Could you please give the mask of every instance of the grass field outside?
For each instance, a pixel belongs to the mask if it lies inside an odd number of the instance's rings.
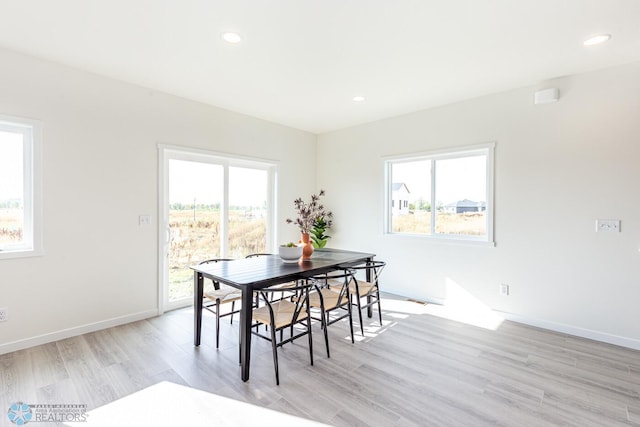
[[[169,260],[169,300],[172,301],[191,296],[193,291],[193,273],[189,266],[204,260],[222,257],[220,246],[220,210],[214,208],[208,209],[200,207],[195,210],[191,209],[169,209],[170,233]],[[229,212],[229,258],[242,258],[251,253],[266,253],[266,221],[265,216],[261,211],[239,208],[231,208]]]
[[[18,208],[0,208],[0,245],[5,244],[10,244],[21,243],[23,236],[23,210]]]
[[[485,212],[472,212],[458,213],[436,212],[436,234],[477,236],[486,234],[486,219]],[[422,234],[431,234],[431,212],[424,210],[417,210],[410,214],[400,215],[394,215],[392,219],[392,232],[397,233]]]

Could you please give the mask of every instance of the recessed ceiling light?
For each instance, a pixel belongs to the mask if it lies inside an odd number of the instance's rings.
[[[589,46],[598,44],[603,43],[611,39],[611,35],[609,34],[598,34],[593,36],[592,36],[584,40],[583,44],[586,46]]]
[[[229,43],[238,43],[242,41],[242,37],[237,33],[233,32],[223,32],[221,36],[223,40]]]
[[[363,96],[355,96],[351,99],[355,102],[361,102],[365,100],[365,97]]]

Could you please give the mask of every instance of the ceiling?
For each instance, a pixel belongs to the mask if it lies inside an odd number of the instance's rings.
[[[5,48],[153,89],[319,134],[342,128],[528,85],[540,85],[549,79],[610,67],[640,60],[640,0],[201,0],[0,0],[0,45]],[[582,43],[587,36],[603,32],[613,35],[611,41],[586,48]],[[244,38],[240,44],[228,44],[219,37],[223,31],[236,31]],[[367,98],[361,102],[351,100],[356,94]]]

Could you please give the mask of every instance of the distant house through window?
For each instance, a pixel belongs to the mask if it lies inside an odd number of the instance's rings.
[[[484,201],[478,202],[466,199],[446,205],[444,208],[445,212],[458,214],[468,212],[482,212],[486,210],[486,202]]]
[[[409,190],[404,183],[392,183],[392,209],[395,214],[399,215],[408,214],[409,212],[408,206]]]
[[[393,234],[410,234],[459,240],[488,242],[493,243],[493,163],[494,143],[430,153],[421,153],[385,160],[387,191],[385,232]]]

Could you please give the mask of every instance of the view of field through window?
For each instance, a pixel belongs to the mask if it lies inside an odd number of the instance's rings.
[[[23,241],[24,218],[23,209],[19,207],[19,202],[9,199],[11,200],[0,200],[0,246],[18,244]]]
[[[486,155],[477,155],[451,158],[399,161],[391,163],[391,195],[390,200],[391,232],[398,233],[437,235],[481,236],[486,235],[486,203],[487,197],[486,182]],[[435,177],[435,186],[431,181]]]
[[[24,187],[23,154],[23,134],[5,131],[0,131],[0,248],[4,246],[19,244],[23,242],[24,228]]]
[[[267,181],[267,172],[263,170],[237,167],[228,167],[228,238],[225,244],[228,254],[223,254],[223,237],[221,224],[224,195],[224,169],[222,165],[178,160],[170,160],[169,177],[169,302],[192,296],[193,288],[193,272],[188,267],[201,261],[213,258],[241,258],[251,253],[266,253]]]

